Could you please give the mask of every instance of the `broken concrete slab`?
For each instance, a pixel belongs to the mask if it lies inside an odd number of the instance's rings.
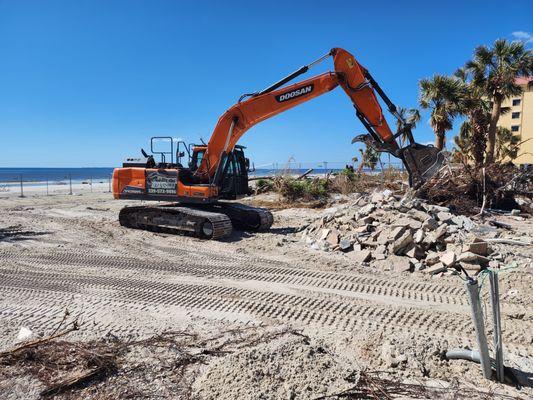
[[[428,204],[424,203],[422,206],[426,211],[432,213],[444,212],[448,212],[451,210],[447,207],[445,207],[432,204]]]
[[[358,210],[358,213],[360,218],[366,216],[376,209],[374,208],[376,208],[375,204],[370,203],[362,207]]]
[[[446,224],[442,224],[435,230],[424,238],[424,243],[429,246],[436,244],[447,232],[448,225]]]
[[[391,226],[396,227],[401,227],[415,229],[420,229],[422,226],[422,222],[415,220],[416,219],[409,218],[403,217],[405,218],[401,218],[394,220],[391,224]]]
[[[328,235],[327,234],[326,240],[329,244],[333,246],[338,245],[340,239],[340,235],[339,231],[335,230],[331,230]]]
[[[425,231],[432,231],[438,228],[439,224],[438,223],[434,218],[430,217],[423,222],[422,227]]]
[[[437,219],[441,222],[445,223],[449,223],[452,222],[453,216],[454,215],[448,212],[441,211],[436,214]]]
[[[401,237],[394,241],[394,242],[391,246],[390,251],[391,249],[391,253],[398,255],[402,253],[407,247],[408,246],[413,243],[413,238],[410,232],[405,232]]]
[[[430,217],[426,212],[420,211],[416,209],[412,209],[408,211],[408,213],[410,216],[418,221],[423,223],[424,222]]]
[[[423,248],[417,245],[413,245],[410,250],[406,251],[405,254],[408,257],[418,260],[425,258],[426,254]]]
[[[463,252],[457,259],[457,261],[461,263],[476,263],[482,265],[488,265],[490,259],[486,257],[470,252]]]
[[[374,251],[375,254],[386,254],[387,249],[385,245],[381,244],[377,246]]]
[[[325,228],[323,229],[322,229],[318,238],[318,240],[326,240],[327,237],[331,231],[330,229]]]
[[[353,251],[349,253],[347,253],[350,258],[351,259],[355,261],[360,263],[369,261],[370,260],[372,255],[371,251],[366,249],[363,249],[359,251]]]
[[[431,252],[429,253],[428,253],[425,260],[425,264],[429,266],[431,266],[437,264],[440,260],[441,255],[435,252]]]
[[[477,263],[471,262],[466,262],[464,261],[460,263],[460,266],[467,271],[477,273],[483,269],[483,267]]]
[[[456,254],[452,251],[448,251],[442,255],[440,259],[441,263],[447,267],[450,267],[454,265],[456,261]]]
[[[349,251],[353,249],[353,245],[351,241],[347,239],[341,239],[339,243],[339,249],[344,252],[345,252]]]
[[[398,239],[403,236],[406,230],[405,226],[397,226],[388,234],[388,238],[392,240],[390,241],[394,241]]]
[[[425,235],[424,231],[422,229],[418,229],[413,236],[413,238],[414,242],[418,244],[423,242]]]
[[[487,256],[489,253],[489,248],[488,243],[480,239],[476,238],[474,242],[470,243],[465,246],[465,252],[471,252],[475,254],[483,256]]]
[[[437,274],[443,272],[447,270],[447,267],[443,264],[440,262],[436,264],[423,270],[424,273],[432,275]]]
[[[374,218],[371,216],[367,216],[365,217],[360,220],[363,224],[368,225],[373,223],[374,222]]]

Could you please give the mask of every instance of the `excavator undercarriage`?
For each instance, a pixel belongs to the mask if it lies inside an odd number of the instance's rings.
[[[239,230],[256,232],[268,230],[273,222],[273,217],[269,210],[261,208],[256,208],[237,203],[219,202],[213,205],[199,206],[181,206],[177,204],[167,204],[155,206],[135,206],[123,208],[119,215],[119,221],[121,225],[129,228],[146,230],[157,232],[188,235],[204,239],[218,240],[230,236],[234,227]]]

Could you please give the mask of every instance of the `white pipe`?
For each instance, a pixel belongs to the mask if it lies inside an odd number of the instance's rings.
[[[461,349],[453,349],[446,352],[446,357],[448,360],[457,359],[461,359],[471,361],[478,363],[480,363],[480,356],[479,351],[475,350]]]

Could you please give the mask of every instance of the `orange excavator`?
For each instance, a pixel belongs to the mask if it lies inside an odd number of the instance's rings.
[[[122,168],[115,169],[113,175],[113,194],[116,199],[127,199],[165,201],[173,203],[153,206],[147,205],[126,207],[120,211],[119,220],[121,225],[132,228],[188,234],[205,239],[219,239],[230,235],[233,228],[256,231],[269,229],[273,221],[272,214],[267,210],[227,201],[240,198],[249,193],[248,181],[249,161],[244,155],[244,147],[237,144],[246,131],[258,123],[328,92],[340,86],[352,101],[356,115],[369,133],[355,137],[352,142],[360,141],[380,152],[387,152],[402,160],[408,172],[410,185],[416,187],[421,185],[439,169],[445,157],[434,147],[417,144],[413,138],[410,125],[405,122],[393,104],[367,70],[359,64],[352,54],[340,48],[334,48],[330,52],[261,91],[242,95],[238,101],[220,117],[208,143],[187,146],[184,142],[178,140],[176,148],[173,138],[152,138],[152,156],[142,150],[143,157],[126,158]],[[334,72],[327,72],[288,86],[285,85],[328,57],[333,57]],[[385,119],[377,98],[378,94],[402,128],[394,134]],[[154,152],[154,139],[165,139],[171,142],[171,152]],[[408,139],[408,145],[400,149],[396,139],[404,134]],[[181,161],[187,152],[189,157],[188,166],[183,166]],[[156,162],[153,154],[161,154],[161,162]]]

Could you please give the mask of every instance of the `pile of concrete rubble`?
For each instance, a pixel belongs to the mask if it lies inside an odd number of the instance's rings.
[[[406,200],[394,195],[388,190],[367,195],[361,195],[353,201],[331,209],[323,216],[309,223],[302,232],[302,241],[315,250],[343,252],[348,257],[359,263],[372,265],[382,269],[396,272],[409,271],[421,271],[428,274],[446,273],[457,274],[456,267],[461,266],[470,273],[478,272],[484,267],[498,267],[503,257],[493,251],[487,242],[475,235],[479,230],[469,217],[452,214],[448,208],[429,204],[417,199]]]

